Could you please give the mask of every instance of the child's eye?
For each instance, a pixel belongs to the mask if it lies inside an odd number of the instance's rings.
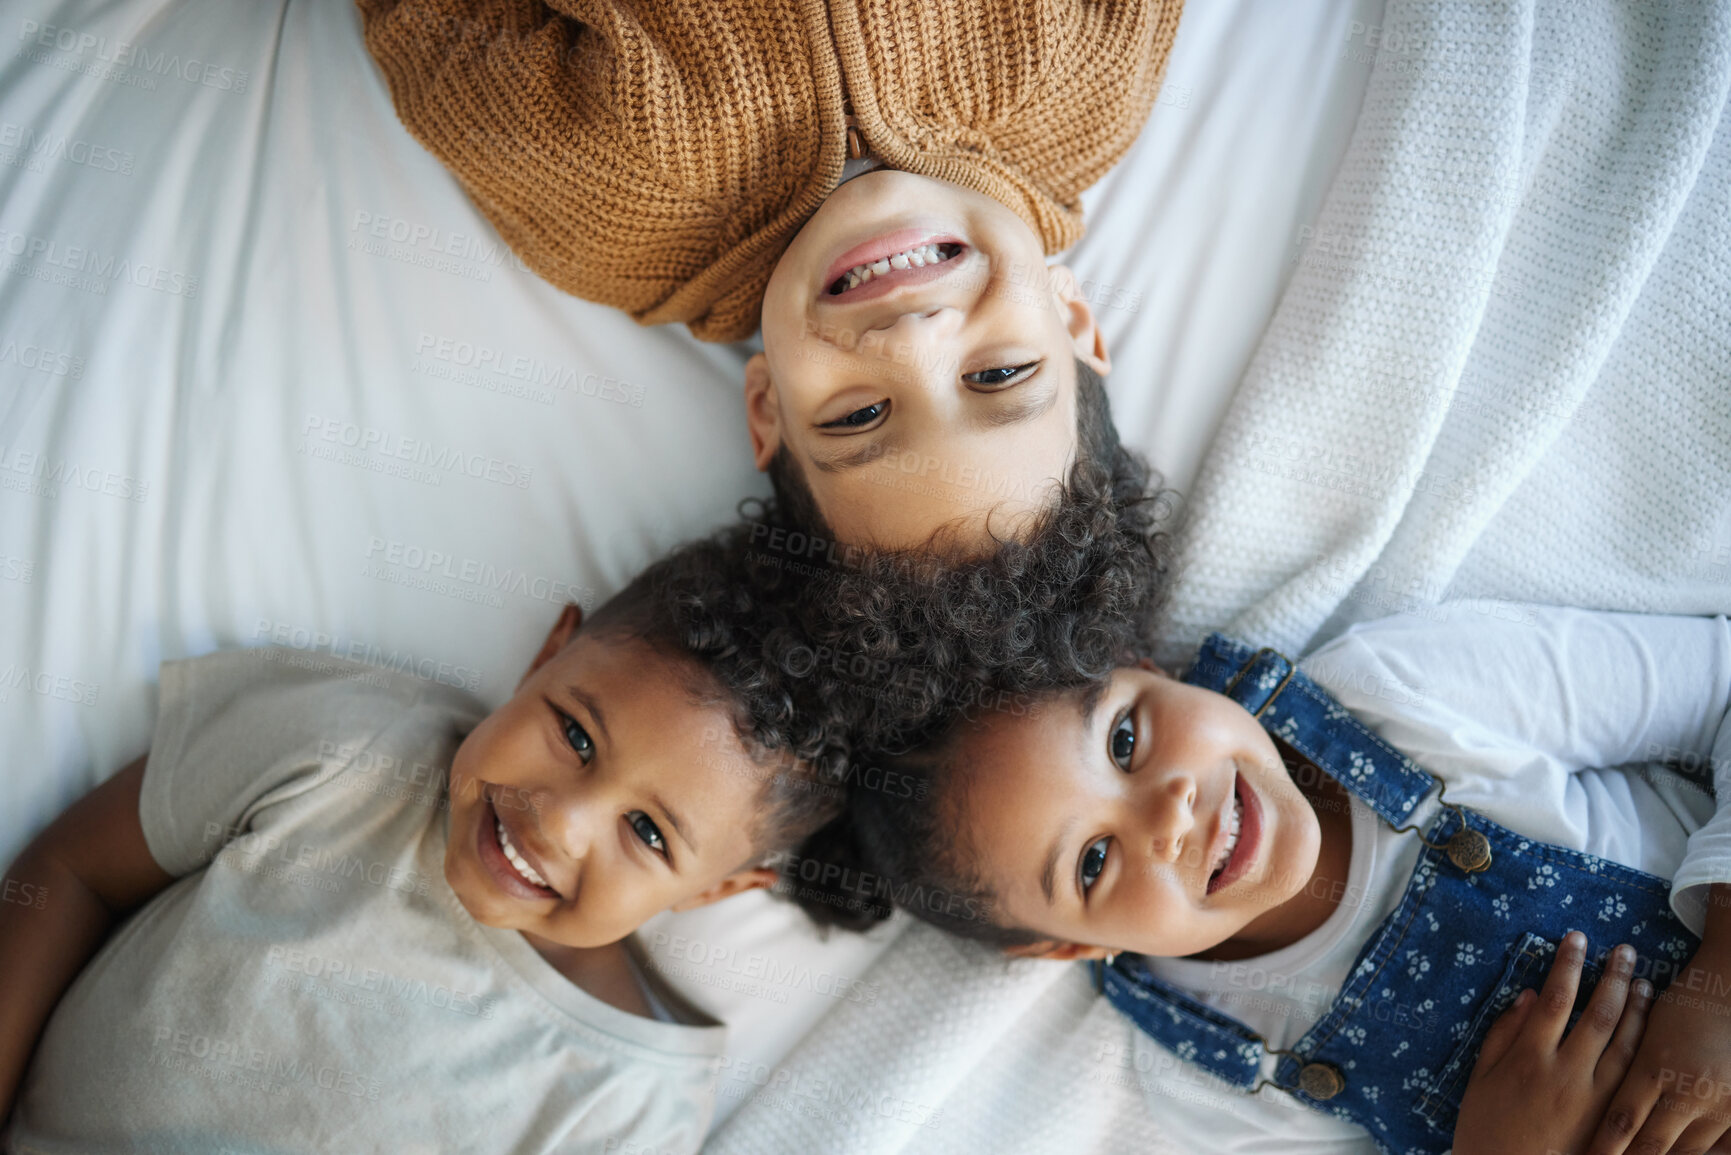
[[[887,400],[854,411],[842,418],[820,424],[818,428],[829,428],[852,429],[866,426],[877,420],[888,408]]]
[[[1102,837],[1088,846],[1083,853],[1079,868],[1079,879],[1085,895],[1103,872],[1106,863],[1110,838]]]
[[[643,843],[652,850],[665,856],[666,846],[661,833],[652,819],[640,810],[628,813],[627,818],[636,834]]]
[[[562,725],[567,741],[583,762],[586,763],[594,756],[595,748],[591,735],[573,718],[561,712]]]
[[[1037,368],[1041,362],[1035,361],[1017,366],[999,367],[966,374],[962,377],[965,383],[989,388],[1006,385],[1018,379],[1027,371]]]
[[[1122,769],[1128,770],[1128,764],[1134,752],[1136,744],[1136,731],[1132,714],[1126,713],[1115,725],[1109,737],[1109,745],[1112,758]]]

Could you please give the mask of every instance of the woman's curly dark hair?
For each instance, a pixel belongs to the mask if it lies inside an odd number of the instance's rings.
[[[786,886],[818,922],[858,928],[888,915],[888,905],[876,891],[912,882],[906,862],[923,855],[935,794],[896,825],[855,819],[889,803],[901,788],[931,790],[941,777],[937,762],[915,777],[922,747],[937,750],[971,715],[1023,707],[1051,693],[1100,683],[1116,666],[1148,655],[1170,579],[1169,497],[1146,462],[1120,444],[1100,377],[1078,360],[1078,453],[1058,498],[1022,537],[1000,541],[983,556],[958,557],[928,549],[873,553],[839,547],[786,454],[771,469],[777,498],[757,511],[751,533],[762,565],[800,584],[784,594],[795,604],[811,654],[799,658],[813,669],[812,693],[825,720],[844,727],[853,755],[844,771],[850,810],[818,831],[790,858],[803,873],[783,872]],[[942,887],[946,902],[959,893],[951,877]]]

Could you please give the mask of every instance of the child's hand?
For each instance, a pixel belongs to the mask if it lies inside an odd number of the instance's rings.
[[[1612,1101],[1590,1149],[1591,1155],[1620,1155],[1624,1153],[1694,1153],[1731,1147],[1731,1141],[1719,1142],[1731,1133],[1731,944],[1709,937],[1653,1007],[1650,1023],[1630,1069]]]
[[[1627,945],[1612,952],[1591,1001],[1566,1039],[1562,1037],[1576,996],[1587,940],[1577,931],[1564,938],[1540,995],[1526,989],[1490,1028],[1467,1086],[1453,1138],[1453,1155],[1529,1155],[1534,1152],[1582,1153],[1635,1057],[1651,998],[1651,988],[1644,980],[1630,986],[1635,954]]]

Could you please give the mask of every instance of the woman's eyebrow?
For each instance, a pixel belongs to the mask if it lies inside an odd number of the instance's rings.
[[[1065,822],[1053,840],[1043,866],[1041,878],[1041,887],[1049,906],[1055,905],[1055,881],[1057,864],[1070,831],[1077,821],[1073,816]]]

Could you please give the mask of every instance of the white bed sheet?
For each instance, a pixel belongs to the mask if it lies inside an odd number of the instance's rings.
[[[0,26],[0,354],[0,858],[7,860],[63,806],[147,747],[161,659],[272,642],[412,669],[501,701],[565,599],[592,607],[664,547],[726,519],[741,496],[764,491],[749,462],[739,396],[744,347],[703,346],[678,329],[641,329],[618,313],[566,297],[519,268],[447,173],[399,127],[347,0],[13,0]],[[1381,0],[1190,0],[1160,101],[1130,157],[1086,198],[1092,228],[1070,260],[1095,300],[1116,361],[1111,388],[1121,430],[1181,489],[1190,482],[1272,309],[1349,136],[1364,87]],[[730,1063],[768,1069],[837,1001],[875,997],[861,974],[899,927],[821,941],[786,907],[759,894],[650,924],[641,942],[667,978],[730,1025]]]

